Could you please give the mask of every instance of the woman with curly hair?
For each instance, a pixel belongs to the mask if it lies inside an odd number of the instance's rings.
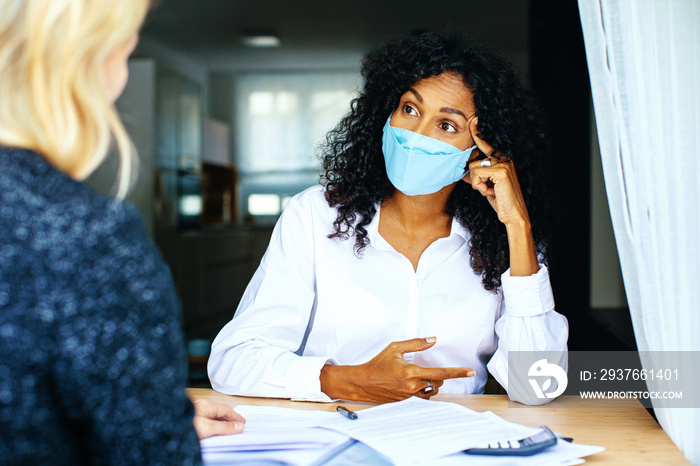
[[[324,401],[336,398],[377,402],[397,401],[412,396],[428,398],[438,393],[483,393],[488,369],[514,400],[541,404],[524,379],[508,384],[508,351],[558,351],[560,365],[566,364],[567,319],[555,312],[545,256],[543,179],[539,172],[546,149],[533,101],[508,62],[455,34],[430,32],[391,41],[367,57],[363,69],[366,85],[324,147],[322,186],[311,187],[290,200],[276,227],[268,249],[231,322],[226,325],[213,344],[209,372],[213,388],[224,393]]]

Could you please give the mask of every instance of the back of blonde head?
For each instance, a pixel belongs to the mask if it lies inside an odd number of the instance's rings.
[[[104,71],[105,63],[109,56],[137,32],[149,7],[149,0],[0,0],[0,125],[0,145],[31,149],[39,153],[60,170],[77,179],[84,179],[104,160],[111,143],[115,140],[120,156],[121,173],[118,196],[123,196],[128,188],[134,157],[132,145],[106,90]]]

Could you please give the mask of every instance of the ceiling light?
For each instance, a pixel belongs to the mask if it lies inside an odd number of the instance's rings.
[[[248,33],[244,34],[242,38],[243,44],[249,47],[264,48],[272,48],[281,46],[281,41],[280,37],[276,34],[272,33]]]

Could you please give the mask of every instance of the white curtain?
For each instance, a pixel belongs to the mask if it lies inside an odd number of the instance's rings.
[[[700,351],[700,0],[578,0],[583,29],[606,187],[627,296],[639,350],[665,353],[647,353],[642,358],[643,367],[653,368],[676,360],[671,352]],[[654,409],[663,428],[691,462],[700,465],[700,408],[662,409]],[[695,391],[700,390],[700,366],[681,372]],[[651,383],[650,388],[663,389],[663,384]]]

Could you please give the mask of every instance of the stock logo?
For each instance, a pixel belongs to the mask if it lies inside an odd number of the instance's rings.
[[[538,379],[532,378],[528,379],[537,397],[541,399],[554,398],[562,394],[566,389],[568,382],[568,378],[566,372],[559,366],[555,364],[549,364],[546,359],[540,359],[531,365],[528,372],[528,377],[548,377],[540,387]],[[552,392],[547,392],[552,385],[552,379],[557,380],[557,388]]]

